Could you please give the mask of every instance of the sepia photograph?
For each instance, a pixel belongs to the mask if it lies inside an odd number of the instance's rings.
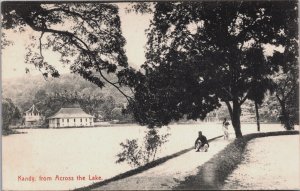
[[[1,190],[75,190],[79,191],[94,190],[300,190],[299,84],[299,7],[297,0],[265,0],[120,1],[1,1],[1,107]]]

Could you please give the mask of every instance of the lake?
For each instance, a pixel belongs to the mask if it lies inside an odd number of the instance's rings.
[[[16,189],[29,190],[51,190],[72,189],[92,184],[94,182],[99,181],[99,177],[103,180],[132,169],[132,167],[125,163],[118,164],[114,163],[117,159],[116,154],[121,151],[120,143],[128,139],[137,139],[142,142],[146,131],[146,127],[135,125],[121,125],[112,127],[77,128],[59,129],[19,129],[18,131],[26,132],[26,134],[16,134],[2,137],[2,167],[3,189],[18,190]],[[170,133],[169,140],[159,151],[157,155],[159,157],[165,156],[193,146],[199,130],[209,139],[222,134],[222,128],[220,123],[199,123],[197,124],[189,124],[171,125],[160,129],[160,133]],[[271,131],[284,130],[280,124],[261,124],[261,131]],[[256,132],[256,124],[242,124],[242,130],[243,134]],[[234,136],[234,131],[230,125],[230,136]]]

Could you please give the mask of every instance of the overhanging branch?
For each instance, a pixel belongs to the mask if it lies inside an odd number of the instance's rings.
[[[63,31],[47,28],[43,23],[43,27],[37,26],[33,21],[34,19],[29,17],[26,13],[22,12],[18,13],[22,18],[26,24],[27,24],[34,30],[42,33],[39,40],[40,40],[40,52],[41,56],[43,56],[41,50],[41,39],[44,33],[49,33],[58,34],[63,36],[67,36],[71,39],[71,43],[77,47],[79,49],[88,55],[90,63],[94,63],[98,69],[101,77],[108,83],[116,88],[127,100],[129,102],[132,98],[124,93],[116,84],[110,81],[104,76],[102,72],[103,68],[100,68],[100,66],[96,64],[97,62],[93,51],[90,50],[88,45],[81,39],[72,33],[71,33],[67,31]],[[100,59],[100,62],[104,62],[101,58],[97,58]]]

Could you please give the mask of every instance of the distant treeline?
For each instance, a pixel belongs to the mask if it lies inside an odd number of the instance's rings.
[[[10,98],[15,105],[19,108],[21,115],[33,105],[31,104],[35,104],[45,117],[49,117],[59,110],[62,107],[69,103],[78,103],[84,111],[95,116],[97,120],[102,120],[106,121],[115,120],[130,122],[134,122],[132,115],[128,113],[124,115],[124,107],[127,103],[126,98],[121,95],[116,89],[111,86],[105,87],[101,89],[92,83],[88,82],[78,75],[70,74],[65,74],[56,79],[52,78],[44,79],[42,75],[36,76],[31,76],[29,75],[22,78],[18,78],[9,80],[3,80],[2,86],[3,88],[3,98]],[[260,112],[260,120],[266,122],[279,122],[280,112],[280,107],[275,97],[275,96],[268,95],[259,110]],[[246,101],[242,108],[243,113],[252,114],[244,117],[244,120],[249,121],[253,121],[253,117],[255,117],[254,104],[252,101]],[[230,118],[228,111],[225,105],[222,105],[219,109],[215,111],[219,120],[226,118]],[[123,90],[128,94],[130,94],[130,90],[124,88]]]
[[[57,79],[51,78],[45,79],[41,76],[28,76],[21,78],[3,81],[3,98],[10,98],[15,105],[19,108],[21,113],[23,113],[27,110],[34,104],[35,104],[41,113],[47,118],[57,112],[60,108],[73,103],[78,103],[84,111],[95,116],[97,120],[101,120],[108,121],[113,120],[126,121],[130,122],[133,121],[132,116],[123,112],[124,109],[127,103],[126,99],[115,89],[112,87],[105,87],[101,89],[95,85],[85,80],[78,75],[68,74],[66,74]],[[125,91],[129,91],[124,88]]]

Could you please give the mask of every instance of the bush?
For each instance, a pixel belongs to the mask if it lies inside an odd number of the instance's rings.
[[[132,166],[140,166],[148,163],[151,161],[155,160],[156,155],[157,151],[162,145],[168,141],[167,139],[170,134],[160,135],[156,129],[149,129],[144,139],[143,145],[139,146],[138,147],[138,143],[137,139],[129,140],[127,138],[126,143],[119,143],[122,147],[122,152],[118,153],[117,155],[118,159],[116,163],[126,162]]]
[[[6,99],[2,99],[2,133],[3,135],[7,135],[13,133],[13,132],[10,128],[9,130],[9,126],[14,119],[18,119],[22,116],[21,115],[18,108],[15,106],[11,99],[5,98]]]

